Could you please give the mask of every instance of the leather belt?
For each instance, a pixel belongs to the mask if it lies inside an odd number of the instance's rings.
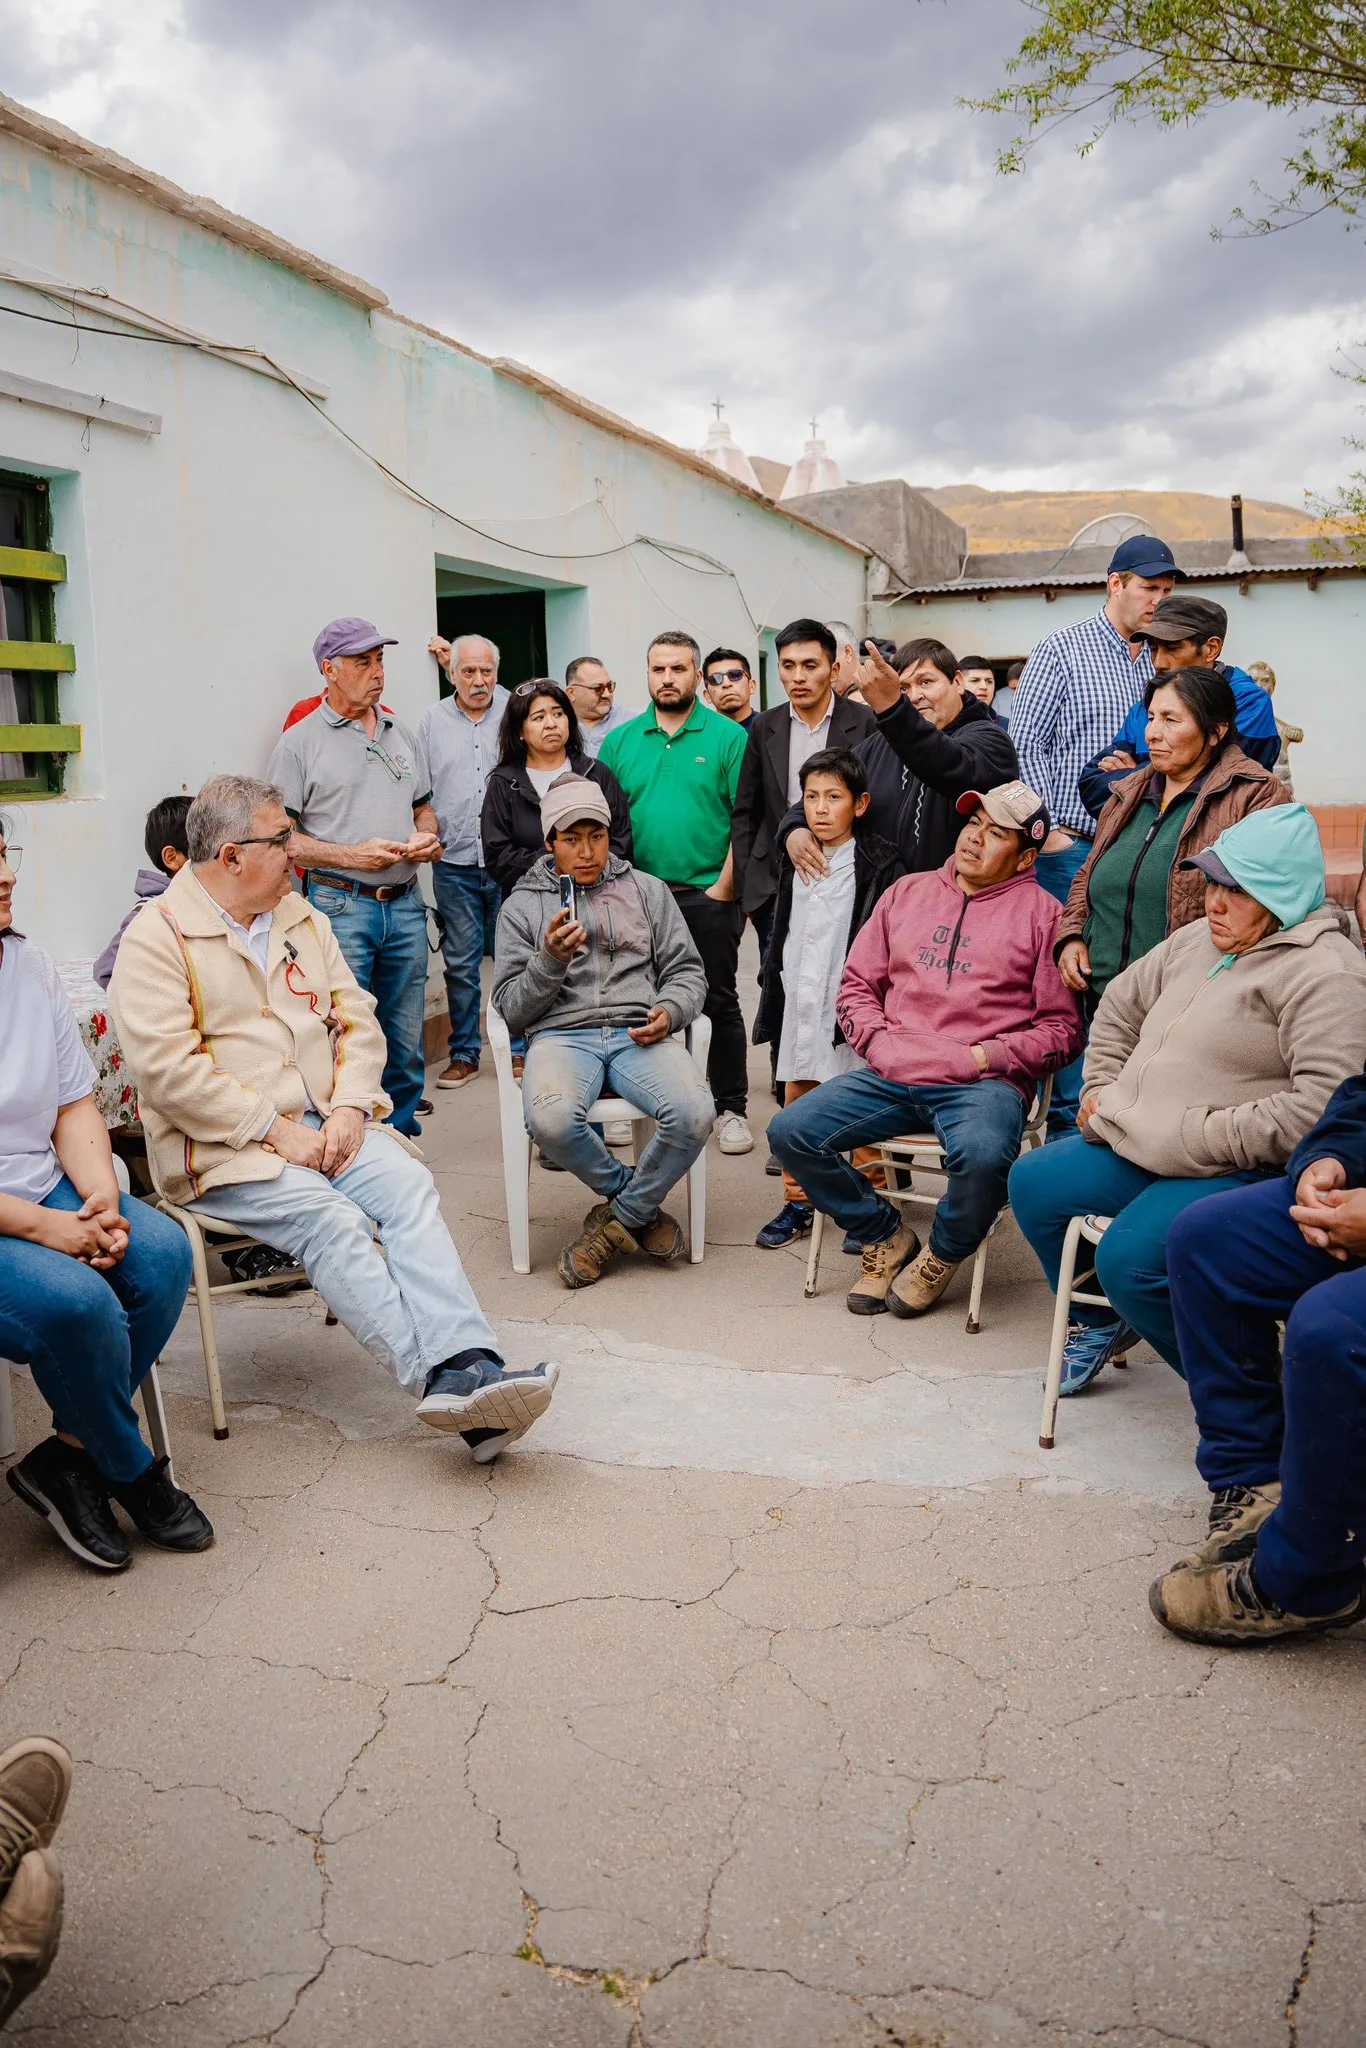
[[[415,882],[415,876],[402,884],[371,885],[326,871],[313,870],[314,878],[331,886],[337,887],[376,901],[385,902],[401,898],[411,890]]]

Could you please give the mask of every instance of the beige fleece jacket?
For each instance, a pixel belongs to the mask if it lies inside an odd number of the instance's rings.
[[[1174,933],[1110,983],[1096,1013],[1084,1065],[1083,1096],[1099,1096],[1085,1135],[1109,1145],[1118,1155],[1162,1177],[1203,1178],[1243,1169],[1283,1167],[1295,1146],[1317,1120],[1335,1086],[1366,1063],[1366,961],[1345,934],[1342,914],[1329,904],[1293,927],[1272,933],[1224,968],[1204,918]]]
[[[242,939],[228,927],[187,866],[178,872],[161,898],[147,904],[123,934],[109,993],[119,1038],[139,1093],[140,1110],[157,1184],[172,1201],[184,1203],[219,1186],[276,1178],[285,1162],[259,1142],[272,1111],[298,1120],[311,1104],[324,1116],[334,1107],[354,1106],[383,1119],[392,1107],[380,1084],[387,1051],[371,994],[359,987],[339,948],[326,917],[300,896],[290,894],[273,912],[264,980]]]

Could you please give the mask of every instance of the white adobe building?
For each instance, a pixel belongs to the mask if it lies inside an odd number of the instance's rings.
[[[0,798],[24,846],[23,925],[60,957],[94,955],[128,907],[149,804],[221,771],[261,772],[289,705],[317,688],[310,643],[329,617],[359,613],[393,634],[386,701],[413,723],[439,690],[429,635],[482,626],[529,672],[560,673],[571,656],[592,650],[610,665],[628,705],[644,708],[644,650],[653,631],[676,626],[763,658],[776,628],[803,611],[866,623],[866,549],[510,360],[490,360],[394,312],[377,289],[0,96]]]

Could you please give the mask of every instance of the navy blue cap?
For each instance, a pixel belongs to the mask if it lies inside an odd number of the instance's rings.
[[[1151,535],[1135,535],[1125,540],[1115,549],[1107,574],[1129,573],[1148,578],[1170,575],[1183,580],[1171,550],[1163,541]]]

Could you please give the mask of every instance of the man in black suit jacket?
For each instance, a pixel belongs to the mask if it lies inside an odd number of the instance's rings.
[[[752,718],[733,809],[732,828],[735,899],[753,922],[763,951],[771,925],[779,873],[778,826],[794,801],[800,801],[800,768],[809,755],[828,747],[852,747],[875,728],[874,714],[864,705],[836,695],[837,645],[834,634],[820,621],[801,617],[776,635],[777,667],[788,701]]]

